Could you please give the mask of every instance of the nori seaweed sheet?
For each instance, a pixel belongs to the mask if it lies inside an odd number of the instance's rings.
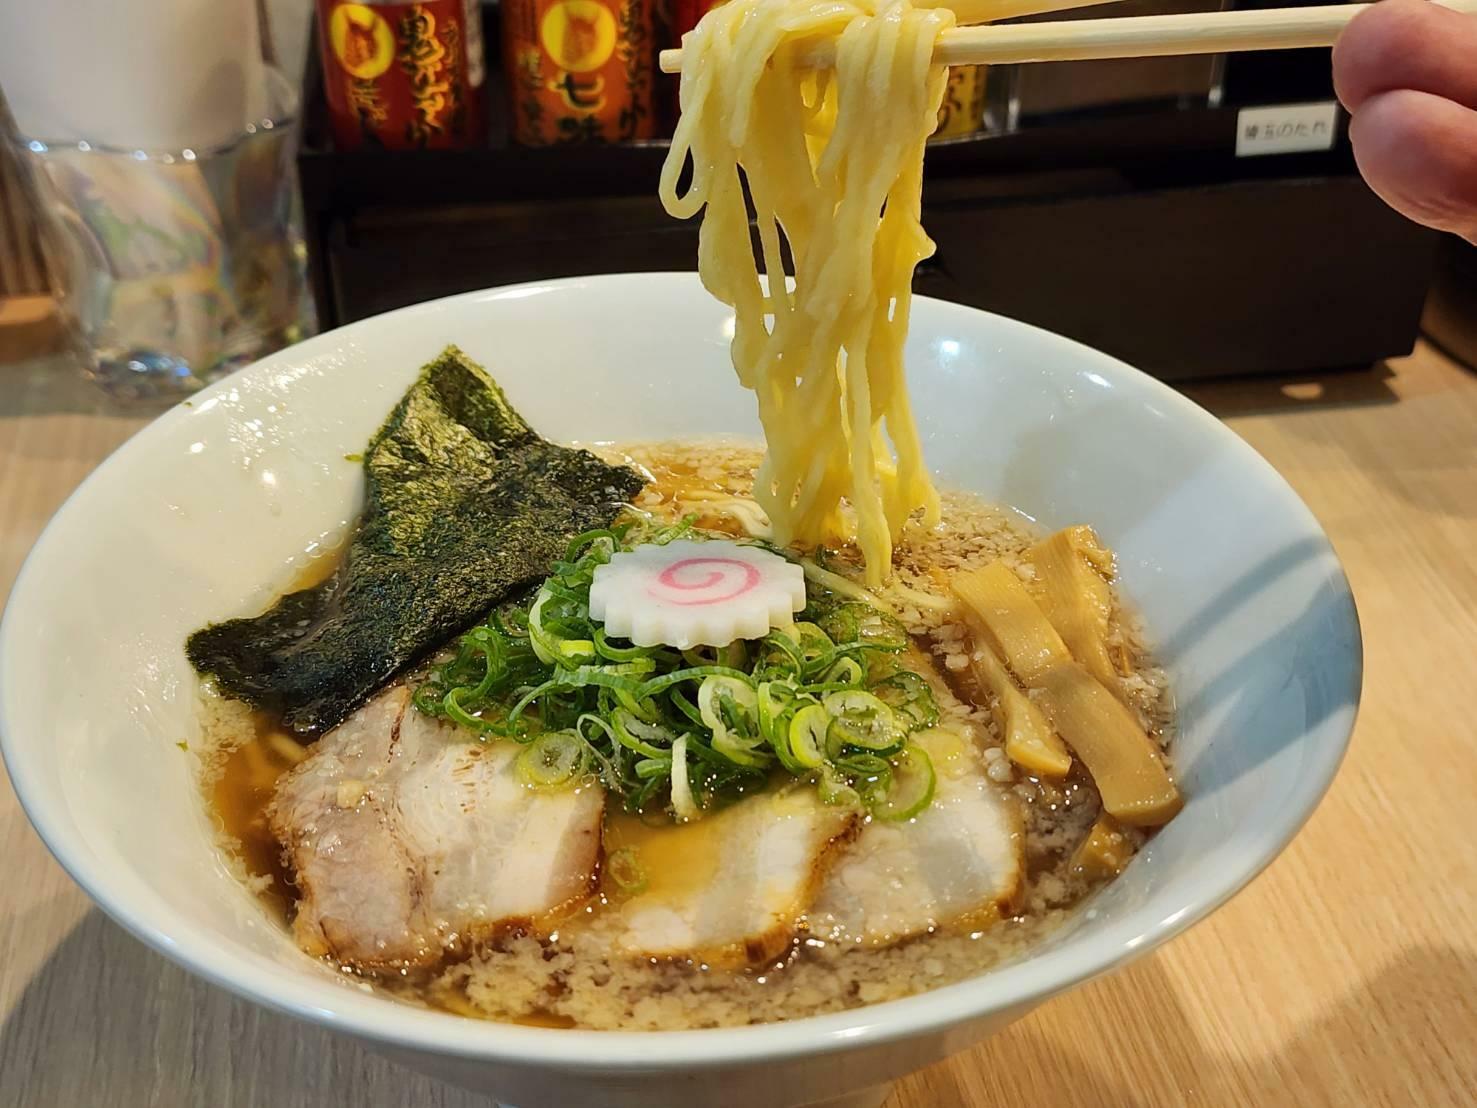
[[[187,656],[199,673],[213,677],[222,692],[272,714],[290,731],[307,738],[337,725],[379,688],[504,601],[544,578],[575,534],[607,525],[644,484],[640,475],[626,467],[609,465],[588,452],[549,443],[538,436],[511,406],[487,372],[450,346],[421,375],[368,445],[363,461],[367,485],[366,505],[347,553],[334,575],[320,585],[285,596],[263,615],[232,620],[197,631],[187,642]]]

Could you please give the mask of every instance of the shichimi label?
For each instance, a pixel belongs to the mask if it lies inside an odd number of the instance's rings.
[[[319,10],[325,89],[337,144],[344,149],[373,146],[395,149],[466,147],[481,139],[480,86],[483,74],[480,28],[470,24],[479,17],[475,5],[464,0],[426,0],[420,3],[371,5],[320,0]]]
[[[986,102],[987,80],[987,66],[955,66],[950,69],[947,86],[939,112],[939,123],[933,137],[938,138],[972,134],[982,129]]]
[[[503,0],[504,55],[509,79],[513,137],[522,144],[537,145],[584,141],[622,141],[652,137],[655,129],[652,111],[653,58],[650,0]]]

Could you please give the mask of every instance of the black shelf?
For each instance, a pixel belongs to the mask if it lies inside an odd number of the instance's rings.
[[[1246,159],[1234,155],[1238,111],[1242,105],[1329,97],[1327,58],[1291,56],[1268,63],[1253,54],[1227,66],[1224,107],[1141,104],[1044,120],[1010,133],[987,133],[930,144],[924,222],[941,249],[918,273],[916,291],[1016,316],[1101,347],[1169,380],[1238,373],[1284,373],[1368,364],[1412,349],[1431,271],[1435,237],[1390,213],[1360,182],[1342,126],[1332,150]],[[499,67],[488,66],[488,142],[468,151],[336,152],[329,141],[315,49],[305,79],[304,140],[298,162],[320,318],[327,327],[430,297],[519,281],[607,272],[692,269],[698,228],[668,218],[654,195],[666,141],[525,148],[507,143]],[[489,61],[498,57],[495,28],[488,24]]]

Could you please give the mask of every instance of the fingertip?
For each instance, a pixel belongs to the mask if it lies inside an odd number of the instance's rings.
[[[1396,210],[1419,223],[1441,230],[1470,234],[1477,228],[1477,113],[1442,98],[1405,88],[1369,96],[1350,122],[1349,135],[1360,170],[1369,186]]]

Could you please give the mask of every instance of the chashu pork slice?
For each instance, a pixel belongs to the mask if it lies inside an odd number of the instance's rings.
[[[598,786],[536,792],[519,782],[514,763],[521,748],[511,743],[482,744],[410,707],[409,691],[401,687],[386,691],[317,742],[308,758],[282,779],[268,812],[272,828],[287,852],[300,894],[293,930],[300,946],[310,953],[364,969],[435,965],[450,948],[511,925],[528,925],[571,905],[593,890],[599,858],[604,799]]]
[[[949,731],[937,730],[918,737],[919,745],[931,756],[938,777],[933,802],[912,819],[894,823],[871,819],[833,865],[808,917],[809,930],[816,936],[845,944],[883,946],[942,926],[990,923],[1011,908],[1020,895],[1024,881],[1023,829],[1019,803],[986,775],[983,759],[973,743]]]
[[[698,821],[676,826],[648,827],[626,816],[610,820],[606,833],[606,852],[611,864],[633,862],[643,881],[638,892],[623,900],[609,881],[604,889],[615,900],[599,922],[619,952],[642,957],[684,958],[714,966],[732,967],[769,960],[789,946],[837,851],[853,836],[861,820],[855,811],[822,805],[813,786],[798,784],[748,797]]]

